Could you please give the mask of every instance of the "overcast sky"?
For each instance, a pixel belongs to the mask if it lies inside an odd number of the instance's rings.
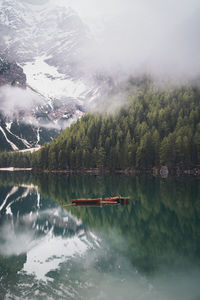
[[[139,17],[144,17],[150,14],[151,16],[160,18],[164,17],[174,22],[178,22],[183,19],[195,13],[200,7],[200,1],[198,0],[140,0],[57,0],[56,2],[66,6],[70,6],[74,8],[83,17],[90,19],[101,18],[105,16],[122,16],[131,13],[139,13]]]
[[[199,74],[200,68],[200,0],[49,0],[55,5],[63,5],[67,7],[72,7],[88,25],[91,29],[95,36],[100,42],[96,48],[90,45],[85,47],[82,60],[87,68],[99,68],[111,70],[118,69],[131,72],[144,69],[144,71],[148,71],[159,75],[164,73],[182,76],[191,76]],[[21,0],[24,1],[46,1],[44,0]]]
[[[104,28],[102,32],[102,43],[103,47],[99,49],[92,49],[90,54],[91,60],[93,55],[94,64],[98,60],[101,65],[112,66],[119,64],[123,68],[140,69],[142,66],[156,73],[177,73],[184,75],[189,74],[198,73],[200,69],[200,1],[198,0],[100,0],[60,0],[60,3],[74,8],[89,25],[94,27],[103,24]]]

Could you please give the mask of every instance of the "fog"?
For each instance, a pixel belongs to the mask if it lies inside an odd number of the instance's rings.
[[[37,111],[37,106],[40,107],[43,105],[47,105],[47,102],[45,102],[43,97],[29,89],[24,89],[7,85],[0,88],[0,110],[7,118],[12,120],[16,118],[26,124],[30,124],[36,127],[42,127],[47,129],[51,129],[60,130],[70,126],[74,122],[78,120],[78,116],[74,116],[65,121],[59,122],[54,122],[50,120],[48,122],[46,119],[38,118],[34,115]]]
[[[52,271],[50,278],[55,280],[56,284],[54,292],[58,295],[61,285],[64,299],[69,292],[73,292],[72,299],[89,299],[110,300],[114,299],[119,300],[124,299],[129,300],[153,300],[157,299],[162,300],[176,299],[187,300],[194,300],[199,299],[200,294],[199,287],[199,278],[200,274],[199,267],[191,263],[186,263],[187,267],[179,268],[175,267],[173,260],[169,266],[158,267],[156,271],[150,274],[146,274],[140,271],[131,263],[127,257],[121,255],[116,251],[114,254],[108,243],[101,240],[100,245],[93,248],[95,243],[86,243],[84,239],[85,246],[84,251],[77,255],[74,254],[79,244],[83,242],[82,236],[76,236],[75,241],[73,236],[65,238],[56,237],[50,234],[46,238],[39,235],[34,234],[34,230],[24,226],[20,229],[7,224],[1,227],[0,233],[2,239],[5,243],[1,245],[0,252],[7,257],[14,255],[26,254],[26,261],[18,275],[26,284],[18,285],[20,293],[30,290],[28,294],[29,299],[33,296],[31,287],[33,284],[33,280],[39,291],[45,293],[44,297],[50,297],[52,281],[50,280],[48,271]],[[115,244],[119,244],[119,235],[112,234],[112,240]],[[29,274],[34,275],[31,282],[26,279]],[[54,214],[51,211],[45,211],[46,216]],[[24,216],[20,218],[22,222],[27,221]],[[47,288],[44,292],[43,286],[44,282]],[[35,216],[30,215],[33,220]],[[27,215],[27,220],[31,217]],[[71,254],[71,249],[75,250]],[[177,261],[181,258],[177,256]],[[71,284],[76,280],[76,284]],[[104,233],[106,237],[109,234]],[[41,211],[39,215],[41,218]],[[58,276],[54,278],[55,274]]]
[[[0,252],[1,255],[9,256],[14,255],[19,255],[25,253],[35,245],[33,241],[34,237],[34,232],[26,229],[24,231],[17,234],[15,233],[11,224],[9,224],[1,227],[0,231],[1,235],[1,239]]]
[[[157,79],[165,79],[177,82],[190,79],[196,79],[200,74],[200,43],[199,39],[200,17],[200,0],[168,0],[164,1],[158,0],[111,0],[107,1],[87,0],[41,0],[19,0],[29,4],[41,5],[45,3],[53,7],[58,6],[70,7],[76,11],[90,30],[92,36],[83,45],[82,49],[77,49],[79,68],[77,74],[85,74],[87,79],[93,77],[95,73],[107,74],[120,81],[122,81],[131,75],[135,76],[143,74],[148,74]],[[7,95],[6,100],[2,105],[2,109],[12,115],[16,110],[30,107],[33,103],[31,97],[23,91],[6,90],[0,91],[0,97]]]
[[[32,109],[37,105],[42,105],[43,100],[42,97],[28,89],[23,89],[16,87],[12,87],[7,85],[0,88],[0,107],[1,111],[7,115],[7,116],[12,118],[22,111],[25,110],[30,112],[31,108]]]
[[[147,72],[155,76],[184,77],[194,77],[199,75],[200,65],[200,44],[199,40],[200,16],[200,2],[196,0],[180,0],[176,1],[170,0],[167,1],[155,0],[150,1],[146,0],[108,0],[110,1],[78,0],[75,1],[59,0],[58,5],[70,6],[76,10],[92,31],[95,37],[97,44],[89,45],[85,45],[82,59],[84,66],[88,71],[97,70],[110,72],[135,73]]]
[[[193,78],[200,75],[200,43],[199,39],[200,17],[200,4],[199,0],[168,0],[164,1],[160,0],[100,0],[45,0],[41,1],[27,0],[20,1],[37,5],[45,3],[49,5],[70,7],[76,11],[89,28],[96,42],[86,43],[83,48],[79,58],[79,62],[86,73],[95,72],[106,72],[113,74],[120,73],[129,74],[148,73],[158,77],[183,78]]]

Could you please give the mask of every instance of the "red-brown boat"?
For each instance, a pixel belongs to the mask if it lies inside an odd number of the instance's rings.
[[[117,203],[115,202],[120,203],[126,203],[128,202],[130,198],[128,197],[115,196],[115,197],[104,198],[104,202],[110,203],[114,202]]]
[[[102,202],[102,198],[95,198],[91,199],[93,198],[89,198],[87,199],[74,199],[72,200],[72,204],[81,205],[87,205],[85,204],[89,205],[92,204],[90,205],[99,204]]]
[[[106,205],[118,205],[121,203],[117,201],[103,201],[103,204]]]
[[[129,197],[115,196],[116,197],[112,197],[104,198],[104,201],[112,201],[125,200],[129,200],[130,198]]]

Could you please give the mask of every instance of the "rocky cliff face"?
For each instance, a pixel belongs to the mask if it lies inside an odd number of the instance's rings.
[[[87,27],[75,11],[70,8],[61,7],[53,0],[36,1],[31,0],[27,1],[23,0],[0,0],[0,52],[8,59],[0,61],[0,87],[7,85],[21,87],[38,95],[41,99],[36,102],[34,107],[24,107],[24,109],[16,110],[14,116],[6,115],[7,110],[5,108],[3,112],[5,126],[3,128],[4,132],[0,130],[0,134],[5,143],[6,137],[9,141],[8,134],[8,129],[15,135],[28,141],[31,147],[48,140],[52,138],[73,121],[80,117],[88,108],[91,108],[97,99],[108,91],[110,87],[109,80],[103,76],[99,77],[85,70],[82,65],[84,49],[84,45],[90,45],[93,41],[92,35]],[[25,132],[29,132],[25,135],[23,130],[25,125],[30,127]],[[18,101],[14,94],[14,104],[17,101],[22,102],[20,96]],[[15,149],[15,147],[9,142],[9,149]],[[17,62],[8,63],[8,60]],[[34,131],[30,134],[31,127]],[[0,89],[0,98],[2,93]],[[2,111],[2,104],[0,108]]]
[[[87,49],[92,49],[95,43],[95,38],[77,13],[69,7],[63,6],[59,6],[55,0],[37,1],[0,0],[0,51],[6,54],[6,57],[13,59],[22,65],[27,78],[27,83],[41,94],[49,98],[52,105],[58,100],[64,103],[76,103],[77,107],[84,106],[100,96],[107,88],[104,78],[100,81],[97,77],[91,70],[87,68],[88,64],[85,57]]]
[[[26,86],[26,76],[24,73],[22,68],[14,62],[10,62],[4,58],[2,57],[0,57],[0,86],[2,86],[8,84],[14,86],[18,86],[22,88],[25,88]]]
[[[27,86],[25,73],[23,72],[23,68],[19,66],[16,62],[10,62],[4,57],[0,57],[0,151],[11,150],[19,150],[26,149],[38,146],[46,142],[51,141],[53,137],[57,136],[60,131],[51,127],[51,121],[48,115],[51,111],[44,99],[39,105],[40,100],[38,94],[36,93]],[[37,106],[35,103],[37,98]]]
[[[37,4],[33,1],[1,0],[0,5],[0,29],[1,33],[0,50],[4,52],[9,59],[13,59],[22,64],[29,62],[34,62],[36,57],[42,57],[49,65],[57,67],[60,72],[74,78],[80,77],[80,70],[79,68],[81,52],[85,44],[87,44],[92,38],[89,30],[75,11],[69,8],[58,6],[55,1],[48,0],[43,3]]]

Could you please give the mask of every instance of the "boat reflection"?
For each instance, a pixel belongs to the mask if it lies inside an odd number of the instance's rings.
[[[108,206],[106,205],[112,205],[110,206],[117,205],[125,206],[129,205],[129,201],[127,200],[125,201],[121,200],[120,202],[114,201],[104,201],[100,203],[78,203],[74,204],[66,205],[64,207],[68,206],[83,207],[101,207],[101,209],[104,205]]]
[[[104,200],[101,199],[103,198],[90,198],[72,199],[72,204],[73,206],[96,207],[101,207],[104,205],[128,205],[129,203],[130,198],[128,197],[115,196],[115,197],[104,198]],[[68,204],[64,206],[72,206]]]

